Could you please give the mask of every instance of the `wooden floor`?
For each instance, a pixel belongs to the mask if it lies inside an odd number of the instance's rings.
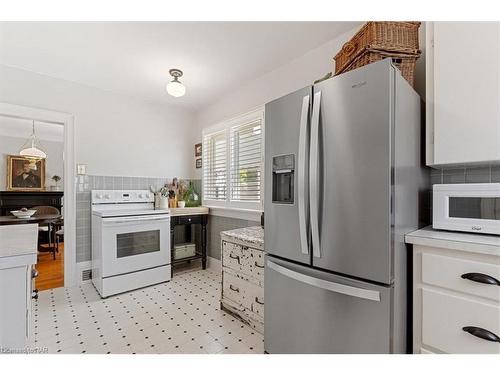
[[[36,279],[35,283],[35,287],[40,291],[64,286],[64,244],[59,244],[59,253],[56,253],[56,258],[54,261],[52,253],[46,252],[38,252],[38,262],[36,265],[39,275]]]

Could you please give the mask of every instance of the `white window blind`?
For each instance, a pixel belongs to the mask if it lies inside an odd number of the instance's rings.
[[[225,201],[227,198],[227,151],[226,130],[210,134],[204,135],[203,140],[203,171],[204,199],[211,200],[218,200]]]
[[[241,125],[233,126],[230,130],[230,177],[229,181],[230,189],[230,201],[260,202],[261,196],[262,153],[262,122],[260,118],[251,122]]]

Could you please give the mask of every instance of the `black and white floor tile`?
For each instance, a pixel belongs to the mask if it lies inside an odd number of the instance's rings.
[[[59,288],[40,292],[38,301],[34,305],[34,327],[29,347],[46,348],[48,353],[133,354],[151,353],[166,354],[200,354],[231,353],[238,354],[263,353],[263,336],[229,314],[220,310],[220,294],[221,282],[220,271],[208,270],[190,270],[176,273],[171,281],[111,297],[102,300],[91,283],[72,288]]]

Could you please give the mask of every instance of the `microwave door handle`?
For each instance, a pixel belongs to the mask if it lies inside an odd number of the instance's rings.
[[[298,207],[299,229],[301,252],[307,256],[309,253],[309,248],[307,226],[307,219],[309,212],[307,185],[307,169],[306,165],[307,155],[308,125],[308,121],[310,97],[311,96],[307,95],[303,97],[301,114],[299,140],[298,161]]]
[[[309,164],[309,174],[310,212],[310,217],[312,240],[313,256],[319,258],[321,257],[319,225],[319,173],[319,121],[321,101],[321,91],[314,93],[311,126],[311,150]]]
[[[380,292],[376,290],[361,288],[348,285],[310,276],[290,269],[277,264],[269,260],[267,262],[267,266],[271,269],[287,277],[295,280],[321,289],[328,290],[333,292],[350,296],[357,298],[365,299],[379,302],[381,301]]]

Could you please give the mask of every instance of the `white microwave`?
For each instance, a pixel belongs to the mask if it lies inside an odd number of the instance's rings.
[[[447,230],[500,235],[500,183],[482,183],[480,184],[437,184],[433,185],[433,228]]]

